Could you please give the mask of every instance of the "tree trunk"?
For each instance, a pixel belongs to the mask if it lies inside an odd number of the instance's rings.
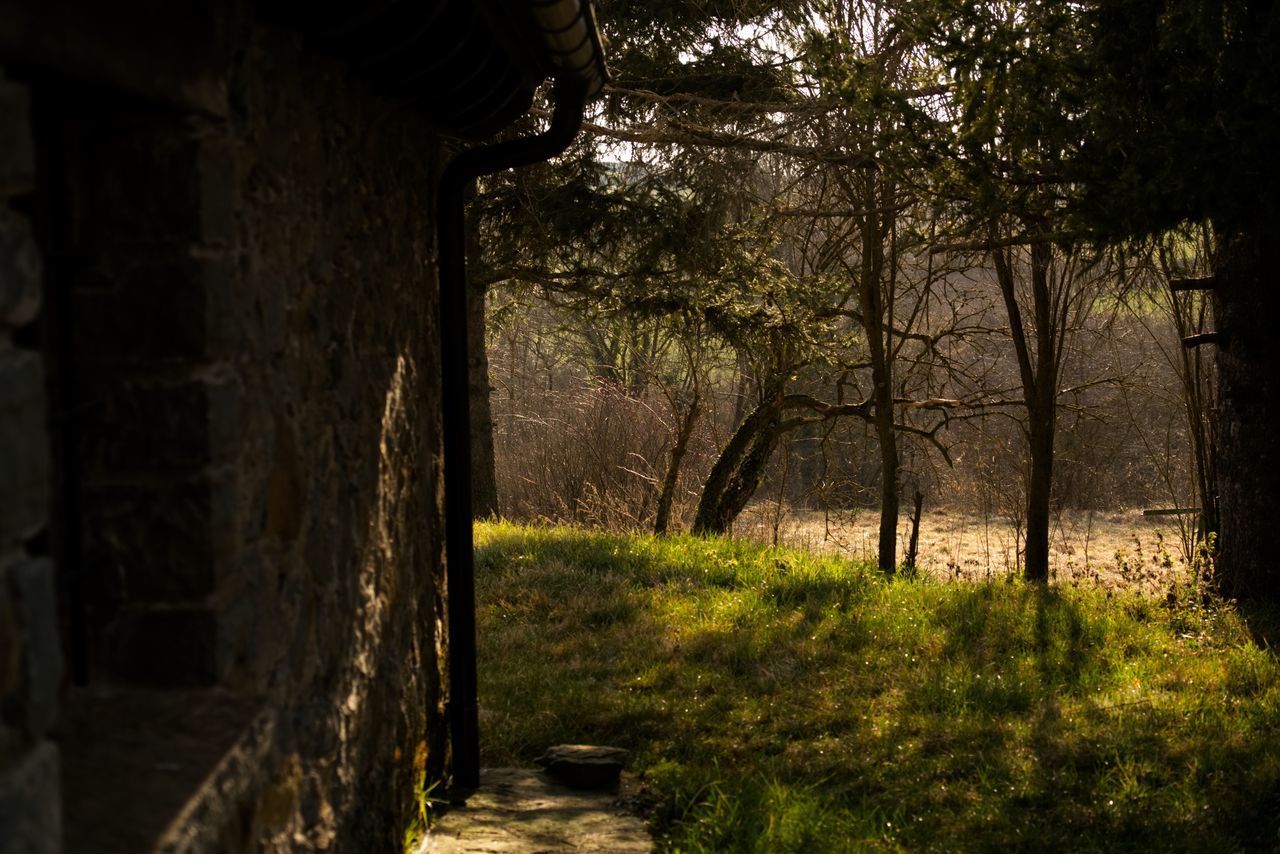
[[[747,413],[746,408],[751,385],[749,376],[750,365],[740,350],[737,354],[737,381],[734,402],[734,409],[732,423],[734,429],[741,425]]]
[[[700,498],[693,526],[693,534],[724,534],[759,486],[768,460],[780,437],[780,408],[782,396],[780,392],[771,395],[744,419],[713,466]]]
[[[472,506],[474,518],[487,518],[499,515],[491,402],[491,387],[486,345],[486,286],[467,284],[470,289],[467,321],[468,331],[468,353],[470,392],[470,425],[472,456]],[[468,267],[474,269],[480,254],[478,228],[473,222],[468,226],[467,241]]]
[[[1040,243],[1031,247],[1031,285],[1036,345],[1033,384],[1024,390],[1028,413],[1029,466],[1027,482],[1026,531],[1024,573],[1028,581],[1046,584],[1049,578],[1049,544],[1050,504],[1054,459],[1054,441],[1056,421],[1057,389],[1061,352],[1059,345],[1066,320],[1055,315],[1050,284],[1053,249],[1048,244]]]
[[[1030,249],[1031,305],[1034,324],[1035,352],[1030,347],[1017,297],[1013,270],[1008,249],[993,251],[992,256],[1008,318],[1020,375],[1023,399],[1027,413],[1027,434],[1028,444],[1024,576],[1029,582],[1048,582],[1049,513],[1052,482],[1057,386],[1065,319],[1055,314],[1049,278],[1053,259],[1053,248],[1046,243],[1036,243]]]
[[[869,213],[861,220],[862,255],[858,286],[863,329],[868,347],[872,376],[873,415],[881,460],[880,511],[877,557],[879,569],[890,576],[896,571],[897,527],[900,507],[899,464],[894,417],[891,325],[886,315],[884,246],[887,230],[880,214]],[[879,201],[877,176],[872,169],[866,174],[863,203],[873,212]]]
[[[1024,576],[1028,581],[1043,583],[1049,580],[1049,567],[1050,504],[1054,456],[1053,450],[1055,426],[1054,401],[1040,401],[1028,413],[1029,464],[1026,499],[1026,530]]]
[[[888,432],[891,438],[887,442],[881,434],[880,443],[882,468],[881,499],[878,545],[878,568],[891,576],[896,570],[897,527],[900,511],[899,469],[897,450],[891,427]]]
[[[655,534],[663,534],[668,530],[670,513],[678,483],[680,467],[687,450],[699,412],[699,396],[695,393],[679,429],[671,452],[669,465],[664,480],[655,515],[654,530]]]
[[[1280,600],[1280,568],[1275,557],[1272,527],[1280,517],[1280,497],[1276,475],[1280,461],[1280,413],[1276,404],[1280,385],[1276,324],[1280,301],[1266,255],[1271,231],[1257,226],[1239,229],[1223,236],[1217,264],[1216,323],[1225,340],[1218,351],[1218,450],[1216,480],[1220,526],[1216,566],[1219,589],[1226,595],[1240,599]]]
[[[767,464],[778,444],[783,432],[777,416],[759,431],[753,440],[749,450],[722,495],[716,517],[717,533],[726,533],[738,515],[743,511],[762,483]]]

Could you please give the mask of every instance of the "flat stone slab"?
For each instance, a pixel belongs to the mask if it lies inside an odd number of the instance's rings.
[[[588,745],[557,745],[548,749],[534,761],[558,782],[579,789],[607,789],[617,786],[629,751],[619,748]]]
[[[619,793],[575,789],[559,784],[543,772],[526,769],[482,769],[479,789],[469,798],[465,807],[451,809],[434,823],[416,854],[460,854],[464,852],[492,852],[496,854],[535,854],[539,852],[589,851],[594,852],[652,852],[653,842],[642,820],[619,805]]]

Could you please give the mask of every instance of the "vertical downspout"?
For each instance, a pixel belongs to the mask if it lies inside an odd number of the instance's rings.
[[[479,786],[479,759],[471,461],[467,311],[469,292],[466,282],[464,234],[464,199],[466,189],[477,177],[546,160],[564,151],[580,130],[588,88],[586,82],[566,74],[555,81],[554,109],[549,128],[538,135],[476,147],[460,153],[449,162],[440,178],[437,201],[440,345],[441,349],[445,507],[446,584],[448,588],[449,688],[448,712],[452,758],[453,788],[465,791]]]

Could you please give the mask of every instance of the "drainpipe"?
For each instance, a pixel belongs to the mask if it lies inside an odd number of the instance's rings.
[[[439,181],[437,204],[440,339],[442,371],[443,443],[445,478],[445,531],[449,648],[449,696],[448,709],[454,790],[473,790],[479,786],[479,758],[469,388],[467,324],[469,291],[466,278],[464,236],[464,191],[478,177],[550,159],[565,150],[580,130],[589,83],[576,76],[563,73],[555,82],[554,109],[548,130],[534,136],[484,145],[461,152],[448,163]]]

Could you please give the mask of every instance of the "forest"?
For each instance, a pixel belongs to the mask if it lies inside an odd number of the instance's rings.
[[[1273,70],[1250,66],[1233,28],[1265,42],[1248,19],[1265,14],[1243,5],[1236,20],[1214,4],[964,4],[921,2],[606,4],[601,11],[614,77],[574,150],[553,164],[488,181],[472,204],[473,420],[478,515],[563,521],[613,529],[746,532],[851,550],[852,531],[884,572],[916,564],[921,513],[927,539],[935,511],[960,512],[957,528],[996,527],[1002,540],[998,562],[988,546],[983,567],[1049,579],[1051,551],[1077,553],[1096,527],[1130,528],[1121,550],[1169,553],[1184,570],[1208,574],[1221,527],[1219,485],[1220,447],[1214,277],[1266,214],[1248,155],[1264,144]],[[1254,582],[1243,567],[1228,587],[1241,594]],[[1126,563],[1104,537],[1101,561]],[[957,552],[931,565],[962,571]],[[1242,530],[1222,542],[1245,544]]]
[[[636,3],[600,3],[612,75],[572,149],[547,165],[484,179],[470,203],[471,407],[485,762],[518,765],[548,742],[612,743],[634,750],[644,809],[664,851],[801,851],[1025,848],[1243,850],[1275,845],[1280,761],[1271,735],[1280,715],[1280,668],[1274,653],[1277,578],[1267,529],[1280,508],[1267,473],[1274,459],[1275,294],[1265,250],[1275,226],[1279,14],[1265,3],[1168,0],[967,3],[950,0]]]

